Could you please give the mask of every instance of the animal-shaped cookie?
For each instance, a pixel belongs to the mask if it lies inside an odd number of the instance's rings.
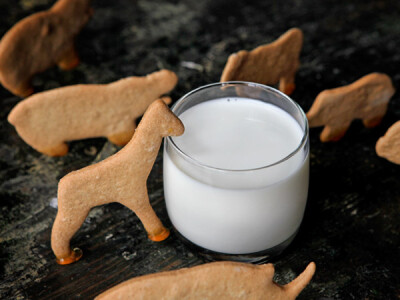
[[[294,78],[300,64],[299,57],[303,42],[303,34],[301,30],[297,28],[292,28],[275,41],[269,44],[260,46],[249,52],[244,50],[234,54],[230,55],[224,69],[220,80],[221,82],[232,81],[247,81],[270,85],[274,85],[279,82],[279,89],[286,94],[291,94],[295,88]]]
[[[74,39],[88,21],[93,12],[90,6],[91,0],[58,0],[49,10],[36,13],[23,19],[13,26],[3,37],[0,42],[0,81],[3,86],[15,95],[25,97],[33,93],[31,82],[33,76],[57,64],[62,69],[68,70],[73,68],[79,63],[79,59],[75,49],[75,43]]]
[[[135,212],[141,221],[151,240],[160,241],[168,237],[169,231],[164,227],[152,208],[149,201],[146,184],[147,179],[158,153],[163,137],[181,135],[184,131],[184,127],[180,120],[172,113],[163,101],[159,99],[152,103],[146,111],[130,142],[122,149],[114,155],[98,163],[70,173],[60,180],[58,188],[58,212],[52,229],[51,242],[52,248],[59,264],[69,264],[79,259],[81,255],[80,250],[70,250],[70,239],[81,226],[92,207],[114,202],[119,202]]]
[[[371,73],[349,85],[333,89],[322,91],[317,97],[307,114],[310,127],[325,126],[320,136],[321,142],[336,141],[343,137],[354,119],[362,119],[364,126],[368,128],[377,126],[387,111],[388,102],[395,92],[391,79],[386,74],[378,73]]]
[[[296,298],[301,291],[306,287],[315,272],[315,263],[310,263],[302,274],[287,285],[281,286],[273,282],[274,268],[272,264],[256,265],[225,261],[227,262],[215,262],[189,268],[147,275],[131,279],[120,284],[110,289],[96,297],[95,300],[118,299],[137,299],[156,300],[160,299],[169,300],[181,299],[192,300],[209,299],[207,300],[256,299],[292,300]]]
[[[17,104],[9,114],[8,121],[14,125],[21,138],[28,144],[41,153],[53,156],[63,156],[69,151],[66,141],[105,136],[113,143],[120,145],[126,144],[131,138],[136,127],[135,120],[142,115],[150,104],[162,95],[172,90],[177,82],[177,76],[172,71],[162,70],[143,77],[130,77],[108,84],[101,85],[97,84],[76,85],[54,89],[33,95]]]
[[[381,157],[385,158],[390,161],[396,164],[400,164],[400,121],[395,122],[387,131],[384,136],[379,139],[376,144],[376,153]]]

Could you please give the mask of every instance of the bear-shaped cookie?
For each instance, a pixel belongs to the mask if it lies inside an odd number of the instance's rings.
[[[275,272],[272,264],[256,265],[227,261],[209,263],[194,267],[142,276],[128,280],[110,289],[96,297],[95,300],[118,299],[137,299],[156,300],[160,299],[169,300],[181,299],[192,300],[197,300],[206,299],[210,300],[255,299],[294,300],[310,281],[314,273],[316,268],[314,263],[310,263],[304,271],[295,279],[291,282],[283,286],[279,285],[272,280]]]
[[[377,126],[387,111],[388,102],[395,92],[391,79],[386,74],[378,73],[372,73],[365,76],[349,85],[323,91],[318,95],[307,114],[310,127],[325,126],[320,136],[321,142],[337,141],[343,137],[354,119],[362,119],[364,126],[368,128]]]
[[[75,38],[88,21],[92,14],[92,10],[90,6],[91,0],[58,0],[49,10],[36,13],[29,16],[21,20],[12,27],[2,38],[0,42],[0,83],[7,89],[14,94],[22,97],[26,97],[33,93],[33,88],[31,84],[32,77],[36,74],[44,71],[52,66],[57,65],[62,69],[68,70],[73,68],[79,63],[79,59],[75,49]]]
[[[279,90],[288,95],[294,91],[295,87],[294,79],[300,64],[299,57],[303,42],[303,34],[301,30],[297,28],[292,28],[285,33],[275,41],[269,44],[263,45],[256,48],[249,52],[244,50],[238,52],[230,55],[224,69],[220,80],[221,82],[232,81],[246,81],[259,83],[269,85],[274,85],[279,82]]]
[[[63,87],[35,94],[18,103],[9,114],[8,121],[14,125],[19,135],[25,142],[38,151],[49,156],[64,156],[68,151],[67,141],[105,136],[113,143],[120,145],[126,144],[131,138],[136,127],[135,120],[143,114],[148,106],[162,95],[172,90],[177,82],[177,76],[172,71],[162,70],[143,77],[128,77],[109,84],[82,84]]]

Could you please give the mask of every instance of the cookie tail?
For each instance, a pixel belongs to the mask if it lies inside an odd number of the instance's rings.
[[[295,279],[294,280],[283,287],[285,290],[287,294],[289,299],[295,299],[300,293],[307,285],[310,281],[314,274],[316,269],[316,266],[314,262],[311,262],[303,272]]]

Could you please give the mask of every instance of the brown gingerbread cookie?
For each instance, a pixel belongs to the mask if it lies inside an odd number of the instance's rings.
[[[162,70],[143,77],[130,77],[108,84],[101,85],[97,84],[76,85],[54,89],[33,95],[17,104],[9,114],[8,121],[14,125],[21,138],[28,144],[41,153],[52,156],[63,156],[69,151],[66,141],[105,136],[112,142],[118,145],[124,145],[130,140],[136,127],[135,120],[142,115],[150,104],[162,95],[172,90],[177,82],[177,76],[172,71]]]
[[[131,279],[120,284],[110,289],[96,297],[95,300],[116,299],[138,299],[155,300],[162,299],[166,300],[185,299],[197,300],[206,299],[212,300],[251,299],[260,299],[290,300],[295,299],[298,295],[307,285],[315,272],[315,263],[310,263],[304,271],[295,279],[287,285],[281,286],[273,282],[274,268],[272,264],[256,265],[225,261],[227,262],[215,262],[189,268],[147,275]]]
[[[387,131],[384,136],[379,139],[376,144],[376,152],[378,156],[385,158],[390,161],[396,164],[400,164],[400,121],[395,122]]]
[[[391,79],[386,74],[378,73],[371,73],[349,85],[333,89],[322,91],[315,100],[307,115],[310,127],[325,126],[320,136],[321,142],[336,141],[343,137],[351,123],[355,119],[362,119],[364,126],[368,128],[377,126],[387,111],[388,102],[395,92]]]
[[[91,208],[113,202],[119,202],[135,212],[141,221],[151,240],[160,241],[168,237],[169,231],[164,227],[152,208],[148,196],[146,182],[158,153],[163,137],[168,136],[177,136],[183,134],[184,127],[180,120],[172,113],[164,102],[159,99],[152,103],[146,111],[130,142],[116,154],[98,163],[70,173],[60,180],[58,188],[58,212],[53,227],[51,237],[51,245],[59,264],[68,264],[78,260],[81,256],[80,249],[70,250],[70,240],[85,220]]]
[[[14,94],[23,97],[25,97],[33,93],[31,82],[33,76],[55,65],[67,70],[73,68],[79,63],[79,59],[75,49],[75,43],[74,39],[88,21],[92,14],[92,10],[90,7],[91,0],[58,0],[49,10],[33,14],[23,19],[13,26],[3,37],[0,42],[0,83],[7,89]]]
[[[244,50],[234,54],[230,55],[224,69],[220,80],[221,82],[232,81],[247,81],[270,85],[274,85],[279,82],[279,90],[289,95],[294,91],[295,87],[294,79],[300,64],[299,57],[303,42],[303,34],[301,30],[297,28],[292,28],[285,33],[278,39],[272,43],[260,46],[249,52]]]

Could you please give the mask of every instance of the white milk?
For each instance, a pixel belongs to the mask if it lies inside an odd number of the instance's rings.
[[[302,220],[307,197],[309,165],[308,153],[301,150],[279,164],[275,164],[286,157],[299,147],[303,136],[303,131],[300,126],[289,114],[277,107],[260,101],[243,98],[223,98],[201,103],[183,112],[179,117],[185,125],[185,133],[180,137],[171,138],[179,149],[198,163],[191,161],[175,151],[166,140],[164,152],[164,188],[167,210],[172,223],[181,234],[193,243],[210,250],[230,254],[243,254],[256,252],[268,249],[280,244],[295,234]]]

